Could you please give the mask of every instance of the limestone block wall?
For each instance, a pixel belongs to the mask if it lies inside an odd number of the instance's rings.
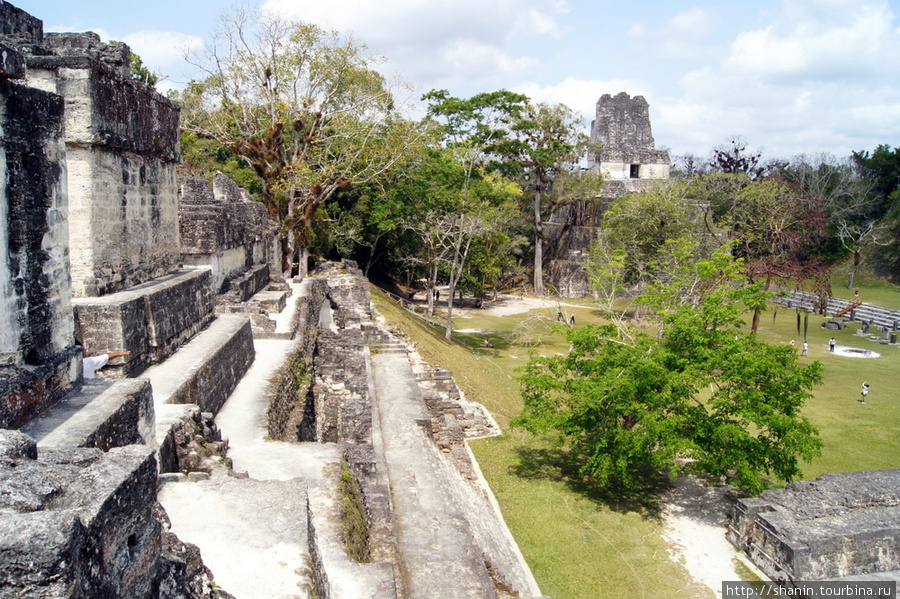
[[[112,293],[172,272],[180,266],[177,190],[175,180],[175,165],[180,158],[178,131],[179,109],[176,105],[148,87],[131,79],[128,74],[129,49],[125,44],[104,45],[94,33],[77,34],[47,34],[27,57],[28,85],[64,96],[66,100],[65,127],[70,205],[72,281],[75,297],[91,297]]]
[[[33,440],[17,432],[0,430],[0,589],[0,597],[118,597],[130,599],[151,599],[157,596],[160,574],[161,528],[154,516],[157,474],[154,452],[151,448],[136,445],[112,449],[106,453],[96,449],[58,451],[42,449],[39,455]]]
[[[545,224],[545,241],[544,254],[549,264],[547,271],[554,290],[562,297],[590,297],[592,293],[585,265],[587,261],[589,251],[595,238],[605,210],[610,202],[610,198],[605,198],[600,201],[590,203],[579,201],[560,208]]]
[[[624,91],[613,97],[609,94],[603,94],[596,104],[596,119],[592,122],[591,133],[592,142],[601,146],[601,150],[591,157],[592,165],[610,180],[641,179],[657,179],[668,178],[670,161],[667,152],[656,149],[651,127],[648,104],[643,96],[630,96]]]
[[[76,338],[88,356],[129,350],[131,355],[115,359],[104,371],[104,376],[136,376],[151,362],[165,358],[208,324],[213,317],[214,296],[211,289],[211,273],[209,269],[186,269],[131,289],[97,298],[77,298],[73,301],[77,317]]]
[[[758,497],[745,498],[738,501],[728,527],[727,538],[746,553],[772,580],[814,580],[897,570],[900,566],[900,470],[883,470],[822,475],[814,481],[803,481],[790,484],[784,489],[766,491]]]
[[[0,268],[0,427],[18,425],[58,400],[78,377],[79,353],[74,344],[74,320],[71,302],[72,292],[68,268],[69,227],[67,221],[66,165],[63,138],[63,99],[56,95],[24,86],[4,78],[19,74],[2,71],[0,75]]]
[[[273,379],[273,384],[269,394],[271,398],[267,412],[267,426],[269,435],[274,439],[285,441],[316,441],[315,407],[314,400],[310,392],[313,355],[316,348],[319,317],[323,304],[327,302],[326,295],[329,286],[325,279],[306,278],[307,292],[297,299],[298,318],[296,328],[299,341],[295,352],[288,360],[285,367]],[[301,370],[305,376],[299,376]]]
[[[247,192],[221,173],[214,175],[212,188],[204,178],[186,178],[182,180],[180,196],[179,220],[182,256],[185,264],[197,266],[209,266],[213,273],[213,283],[217,293],[227,290],[228,282],[239,277],[251,267],[268,264],[271,275],[278,275],[277,227],[262,204],[253,200]],[[261,288],[254,289],[253,294],[268,283],[267,277]]]

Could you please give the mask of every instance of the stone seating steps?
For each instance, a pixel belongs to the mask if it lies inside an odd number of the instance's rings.
[[[216,414],[249,368],[255,357],[250,321],[246,315],[232,314],[218,315],[209,327],[196,336],[175,354],[162,363],[149,367],[145,374],[152,382],[155,404],[196,404],[205,412]]]
[[[900,328],[900,311],[881,307],[871,304],[864,303],[856,307],[850,312],[843,315],[843,319],[860,322],[865,321],[871,325],[889,328],[893,330]],[[809,292],[793,291],[788,296],[775,300],[781,305],[787,308],[799,308],[814,311],[818,308],[819,300],[818,296]],[[850,300],[836,298],[829,298],[826,309],[826,314],[837,314],[854,303]]]
[[[405,344],[397,343],[381,343],[379,344],[374,344],[370,346],[370,350],[372,353],[395,354],[405,354],[409,351]]]
[[[210,268],[186,268],[126,290],[99,297],[77,298],[72,301],[76,317],[76,335],[87,356],[130,350],[129,355],[110,364],[106,369],[105,375],[116,378],[126,378],[140,375],[149,363],[164,359],[208,325],[212,319],[215,299],[211,289],[212,274]]]
[[[152,393],[148,378],[114,380],[94,379],[86,381],[81,387],[40,415],[21,427],[20,431],[35,439],[41,448],[95,447],[107,451],[112,448],[133,444],[148,444],[152,442],[154,415]]]
[[[257,292],[246,301],[241,303],[232,303],[221,295],[216,305],[216,312],[220,314],[229,314],[240,313],[250,315],[253,337],[257,339],[293,339],[293,333],[278,333],[272,315],[280,313],[286,308],[288,300],[294,293],[289,285],[281,283],[271,283],[264,289]]]
[[[164,416],[154,426],[156,412],[168,414],[159,404],[197,404],[202,410],[216,413],[254,360],[253,342],[248,317],[240,315],[222,315],[164,362],[148,368],[143,377],[134,379],[109,379],[99,378],[87,381],[77,390],[45,412],[22,427],[21,431],[37,440],[41,447],[95,447],[105,450],[131,444],[156,444],[155,440],[166,437],[171,418]]]
[[[259,480],[251,478],[234,478],[218,472],[208,479],[191,482],[187,477],[167,477],[158,494],[159,500],[167,509],[173,528],[182,539],[204,547],[203,562],[213,571],[217,584],[237,597],[308,597],[314,596],[365,599],[398,597],[393,566],[390,562],[356,563],[349,558],[342,538],[341,513],[342,500],[338,490],[340,473],[340,446],[335,446],[326,479],[293,478],[286,480]],[[209,547],[222,547],[222,551],[210,551]]]

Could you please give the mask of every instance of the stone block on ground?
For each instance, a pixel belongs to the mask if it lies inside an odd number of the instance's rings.
[[[158,581],[161,529],[153,513],[156,483],[156,462],[151,448],[133,445],[102,452],[92,449],[56,450],[48,452],[48,461],[40,452],[37,461],[24,457],[4,459],[0,466],[0,499],[0,596],[24,598],[71,597],[119,597],[131,599],[154,599]]]
[[[179,350],[175,357],[148,369],[146,375],[153,382],[155,403],[197,404],[202,411],[216,414],[249,368],[255,357],[250,320],[244,315],[219,315],[211,325]]]
[[[149,380],[144,378],[109,381],[98,379],[86,381],[82,387],[24,426],[19,430],[35,439],[41,448],[94,447],[105,450],[132,444],[147,444],[153,442],[155,421],[152,391]]]
[[[732,543],[747,552],[750,558],[773,580],[815,580],[896,570],[900,567],[900,470],[883,470],[822,475],[814,481],[802,481],[790,484],[786,488],[767,491],[756,497],[742,499],[737,502],[727,535]]]

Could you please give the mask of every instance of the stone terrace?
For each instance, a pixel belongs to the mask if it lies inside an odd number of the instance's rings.
[[[766,491],[758,497],[739,500],[728,528],[728,539],[747,554],[773,581],[815,580],[889,571],[900,569],[900,469],[823,475],[816,480],[792,483],[784,489]]]

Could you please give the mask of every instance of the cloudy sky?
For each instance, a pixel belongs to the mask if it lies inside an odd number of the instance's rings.
[[[387,60],[383,68],[411,83],[419,95],[431,89],[446,89],[459,98],[502,88],[524,93],[536,101],[562,102],[583,114],[588,128],[599,96],[624,91],[648,99],[656,144],[677,155],[690,152],[704,156],[730,136],[741,135],[768,158],[825,152],[841,157],[882,144],[900,146],[900,0],[697,0],[689,3],[658,0],[414,0],[259,0],[260,7],[351,34]],[[183,48],[201,45],[216,25],[218,13],[234,3],[215,0],[157,0],[127,5],[119,0],[13,0],[13,4],[44,20],[45,31],[95,31],[105,39],[127,41],[152,69],[168,78],[164,86],[181,84],[192,76],[183,61]]]

